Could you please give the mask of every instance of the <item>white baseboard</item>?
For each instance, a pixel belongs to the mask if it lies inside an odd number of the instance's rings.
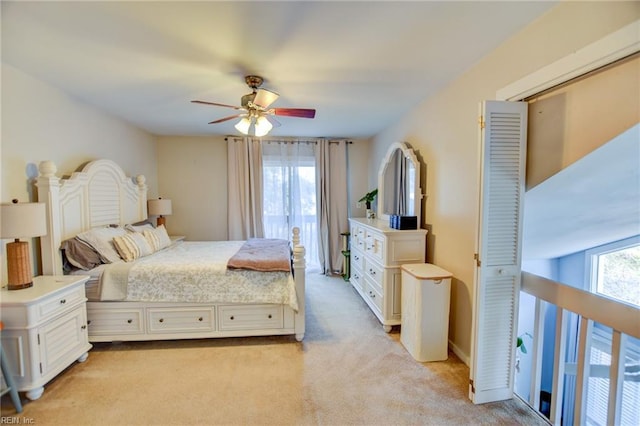
[[[469,355],[465,353],[457,346],[451,341],[449,339],[449,346],[450,348],[456,355],[459,358],[469,367],[470,367],[470,359]]]

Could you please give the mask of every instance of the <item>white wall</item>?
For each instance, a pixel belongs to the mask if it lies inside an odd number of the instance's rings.
[[[58,176],[69,175],[85,162],[103,158],[114,160],[123,167],[127,175],[145,174],[150,195],[155,194],[157,189],[157,173],[155,140],[154,136],[67,95],[63,92],[8,65],[2,63],[1,123],[1,185],[0,200],[5,203],[16,197],[22,202],[36,201],[34,181],[38,174],[37,165],[44,160],[52,160],[58,167]],[[6,268],[3,261],[2,275],[6,278]],[[39,256],[34,245],[35,254]]]
[[[180,136],[164,136],[158,138],[157,148],[159,195],[172,200],[173,214],[166,219],[166,226],[170,234],[186,236],[188,240],[198,241],[205,240],[227,240],[227,143],[224,136],[196,137]]]
[[[478,105],[482,100],[495,99],[497,90],[603,37],[640,17],[640,4],[636,2],[563,2],[480,61],[446,88],[417,107],[403,120],[374,138],[369,165],[369,181],[373,184],[378,166],[389,144],[396,141],[406,141],[422,156],[428,173],[422,188],[427,197],[423,204],[423,222],[431,227],[428,246],[434,249],[427,255],[428,259],[453,273],[449,338],[455,352],[465,361],[469,362],[472,320],[473,292],[475,265],[473,258],[476,242],[478,199]]]

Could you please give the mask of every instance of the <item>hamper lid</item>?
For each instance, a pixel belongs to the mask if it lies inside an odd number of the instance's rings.
[[[432,279],[436,280],[441,279],[448,278],[452,277],[453,274],[433,264],[425,263],[418,263],[416,264],[405,264],[401,265],[402,270],[403,270],[415,277],[419,279]]]

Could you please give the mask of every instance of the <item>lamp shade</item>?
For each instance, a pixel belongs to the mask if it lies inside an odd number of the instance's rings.
[[[259,116],[256,121],[254,131],[255,129],[255,136],[259,137],[264,136],[273,128],[273,126],[265,116]]]
[[[164,199],[160,198],[156,200],[148,200],[148,214],[157,216],[170,215],[172,214],[172,204],[170,199]]]
[[[44,203],[15,203],[2,203],[0,207],[0,237],[4,239],[18,239],[23,237],[27,238],[47,235],[46,211]]]
[[[249,129],[252,123],[250,119],[246,117],[244,117],[234,126],[237,130],[243,134],[247,135],[249,133]]]

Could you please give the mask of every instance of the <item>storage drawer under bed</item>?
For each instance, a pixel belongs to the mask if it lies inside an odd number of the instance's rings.
[[[284,327],[283,312],[283,305],[276,305],[266,304],[264,305],[227,305],[219,306],[219,327],[220,331],[248,329],[276,329]]]
[[[88,303],[87,309],[88,325],[89,335],[135,334],[144,333],[144,310],[141,308],[101,309],[91,309],[91,303]]]
[[[187,332],[192,332],[211,331],[215,329],[214,314],[214,306],[208,306],[206,307],[187,307],[171,308],[167,307],[159,308],[147,308],[148,329],[150,333]]]

